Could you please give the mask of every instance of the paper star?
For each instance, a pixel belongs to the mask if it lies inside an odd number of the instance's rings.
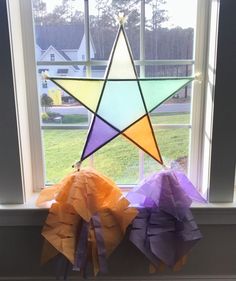
[[[66,92],[77,100],[93,113],[94,117],[91,124],[81,158],[81,161],[88,157],[116,137],[121,134],[127,138],[161,164],[164,164],[158,147],[153,129],[150,122],[149,113],[171,96],[190,82],[193,78],[150,78],[140,79],[137,75],[128,41],[122,24],[121,24],[112,50],[109,62],[104,79],[82,78],[72,78],[50,77],[48,78]]]

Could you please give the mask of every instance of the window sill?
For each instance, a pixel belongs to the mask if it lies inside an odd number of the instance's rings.
[[[46,218],[48,211],[48,207],[40,208],[34,205],[39,193],[35,193],[27,203],[23,204],[0,204],[0,226],[42,226]],[[208,225],[231,224],[236,224],[236,203],[216,203],[200,204],[192,203],[191,209],[196,220],[199,225]]]

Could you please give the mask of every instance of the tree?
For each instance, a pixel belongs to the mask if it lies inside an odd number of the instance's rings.
[[[46,3],[42,0],[34,0],[33,3],[33,12],[35,24],[37,24],[42,25],[44,21],[44,19],[46,16],[47,12],[46,7]]]
[[[159,43],[160,41],[158,37],[158,31],[163,23],[168,20],[167,10],[163,9],[163,5],[167,3],[166,2],[165,0],[152,0],[147,2],[151,8],[152,12],[152,18],[148,20],[147,24],[147,28],[151,31],[152,37],[153,38],[151,42],[152,42],[151,49],[151,55],[152,59],[158,59],[158,53]]]
[[[90,24],[92,37],[96,47],[97,55],[97,59],[108,59],[115,37],[116,32],[117,28],[116,16],[118,16],[119,12],[123,12],[127,19],[125,26],[131,47],[134,57],[139,57],[139,33],[140,11],[140,0],[96,0],[96,4],[97,14],[92,16]]]
[[[152,17],[147,20],[147,24],[146,25],[149,30],[156,30],[161,27],[164,22],[165,22],[169,19],[167,11],[164,7],[165,7],[164,5],[166,4],[166,0],[148,0],[144,2],[148,5],[152,12]]]
[[[83,13],[80,11],[75,9],[72,3],[72,0],[62,0],[62,2],[60,5],[56,5],[52,12],[48,13],[47,11],[46,4],[43,0],[34,0],[33,3],[33,7],[35,23],[37,24],[44,25],[66,24],[73,22],[79,23],[77,22],[83,22]]]
[[[45,92],[43,95],[42,93],[41,100],[41,105],[44,111],[44,112],[48,113],[49,109],[49,106],[50,108],[53,104],[53,101],[51,97],[49,97]]]

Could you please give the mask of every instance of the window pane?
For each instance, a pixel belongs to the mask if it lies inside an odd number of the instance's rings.
[[[44,152],[45,174],[46,185],[57,182],[70,172],[72,164],[80,158],[80,154],[84,145],[91,116],[90,112],[76,100],[69,95],[64,91],[49,80],[43,80],[40,71],[38,71],[38,93],[40,97],[41,109],[41,118]],[[51,76],[60,76],[62,79],[68,76],[77,76],[76,71],[74,74],[74,69],[78,70],[79,67],[82,71],[82,76],[86,76],[86,68],[84,65],[74,66],[70,65],[66,66],[56,65],[46,65],[47,70]],[[68,126],[72,127],[77,126],[74,130],[68,130]],[[52,127],[59,128],[59,130],[51,129]],[[85,161],[84,166],[87,166],[88,161]],[[44,83],[46,83],[46,88],[44,87]],[[80,131],[82,127],[84,130]],[[69,71],[64,71],[66,69]]]
[[[190,124],[190,114],[187,112],[171,112],[155,113],[155,112],[150,115],[152,123],[155,124],[177,124]],[[165,110],[169,108],[167,107],[170,105],[164,105],[167,106],[163,109]],[[170,107],[172,105],[171,103]],[[172,111],[172,108],[171,109]]]
[[[53,1],[33,0],[33,4],[35,24],[35,47],[37,62],[38,92],[41,101],[42,123],[42,133],[43,133],[46,182],[51,183],[58,181],[71,171],[71,165],[81,156],[92,114],[75,99],[59,88],[52,81],[42,79],[42,73],[47,70],[51,76],[70,77],[86,77],[103,78],[106,70],[106,62],[96,60],[108,60],[118,30],[118,26],[114,18],[122,10],[128,17],[125,28],[135,61],[140,59],[140,1],[134,0],[110,1],[103,1],[89,0],[90,54],[90,62],[83,62],[86,58],[86,49],[84,31],[84,1],[80,0],[70,1],[57,0]],[[164,1],[153,0],[145,2],[145,31],[144,38],[145,59],[152,60],[193,59],[193,49],[194,23],[196,15],[196,0],[182,0],[185,6],[185,24],[181,23],[173,13],[174,9],[177,13],[179,9],[175,9],[176,0],[168,0]],[[139,149],[125,138],[121,136],[116,138],[94,154],[92,160],[88,158],[83,166],[93,162],[95,168],[115,181],[120,184],[134,184],[138,182],[140,177],[139,173],[140,169]],[[151,113],[151,120],[153,124],[190,124],[190,118],[191,86],[187,86],[165,102]],[[154,128],[166,166],[172,161],[187,162],[189,145],[189,128],[167,129]],[[144,62],[136,64],[137,73],[147,77],[184,77],[192,75],[193,66],[192,62],[176,65],[158,65],[159,62]],[[145,154],[144,169],[145,175],[162,167],[149,156]],[[121,111],[120,116],[125,112]],[[187,14],[191,16],[189,20]]]
[[[190,84],[181,90],[177,92],[177,93],[151,112],[151,119],[154,124],[190,124],[191,97],[192,91],[191,92],[192,85]]]
[[[115,16],[116,17],[121,10],[125,15],[129,15],[125,27],[133,55],[134,59],[139,59],[140,31],[140,1],[133,0],[117,1],[89,1],[90,13],[90,20],[91,36],[95,47],[96,53],[94,59],[99,60],[108,60],[110,55],[111,50],[115,39],[118,28]]]
[[[114,181],[119,184],[134,184],[138,182],[139,176],[138,171],[139,173],[139,156],[137,147],[132,143],[122,136],[119,136],[113,140],[101,149],[97,151],[94,155],[94,167],[99,171],[105,175],[109,177]]]
[[[105,74],[106,68],[106,66],[92,66],[91,69],[91,76],[94,78],[103,78]]]
[[[154,121],[158,124],[190,124],[191,97],[192,95],[192,83],[188,84],[188,85],[177,92],[158,107],[151,112],[151,118],[154,123]],[[192,75],[192,71],[193,65],[165,66],[155,66],[151,65],[145,67],[146,75],[148,77],[172,77],[170,76],[177,77],[188,77]]]
[[[193,59],[193,45],[194,31],[196,19],[196,8],[197,0],[183,0],[179,1],[173,0],[160,1],[156,0],[150,0],[146,6],[146,15],[145,38],[145,51],[146,59]]]
[[[80,154],[83,148],[87,134],[87,130],[64,130],[48,129],[44,129],[43,132],[44,157],[45,161],[45,166],[46,184],[56,183],[64,177],[64,176],[72,171],[72,165],[80,158]],[[88,159],[83,162],[84,167],[88,165]]]
[[[149,65],[145,67],[145,73],[146,77],[184,77],[191,76],[192,74],[193,69],[192,65],[189,65],[185,64],[187,65]]]
[[[33,0],[33,11],[35,27],[35,39],[36,57],[37,61],[62,61],[81,60],[85,60],[84,24],[83,1],[63,1],[57,0],[44,2],[46,1]],[[77,75],[81,75],[78,69],[74,69]]]
[[[67,124],[88,125],[88,110],[82,106],[79,102],[49,80],[44,80],[42,77],[42,70],[41,66],[38,66],[37,78],[38,86],[38,92],[40,99],[41,109],[42,123],[43,125],[50,124]],[[74,71],[76,69],[81,69],[83,78],[86,74],[86,70],[85,66],[81,65],[77,66],[71,65],[66,66],[56,65],[46,65],[44,69],[46,69],[50,76],[59,76],[63,79],[68,76],[78,76]]]
[[[190,129],[184,128],[182,129],[155,129],[155,133],[160,150],[161,151],[164,163],[167,166],[171,166],[181,170],[187,173],[188,163],[188,158],[189,150],[188,152],[189,142],[189,137]],[[149,175],[149,174],[161,169],[160,165],[158,165],[154,160],[149,157],[148,158],[145,154],[144,159],[144,172],[145,176]]]
[[[57,25],[75,23],[79,24],[83,22],[84,1],[78,0],[67,1],[57,0],[50,1],[44,0],[32,0],[32,4],[34,21],[35,25],[41,25],[39,26],[48,25]]]

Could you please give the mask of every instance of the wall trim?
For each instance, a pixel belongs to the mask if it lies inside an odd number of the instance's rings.
[[[3,206],[5,205],[0,205],[0,226],[41,226],[43,225],[48,213],[48,208],[41,209],[36,207],[32,208],[23,208],[18,205],[18,208],[14,207],[15,208],[7,208]],[[206,205],[205,207],[192,207],[191,209],[197,224],[202,225],[223,225],[236,224],[236,210],[235,206],[228,207],[210,206]]]
[[[0,204],[0,226],[43,226],[44,222],[46,219],[48,213],[48,209],[49,205],[42,208],[36,207],[35,203],[40,193],[34,193],[30,200],[24,204]],[[204,204],[192,203],[191,210],[198,225],[229,225],[236,224],[236,202],[231,203],[208,203]]]
[[[210,281],[217,280],[221,281],[225,280],[230,281],[235,281],[236,279],[236,275],[197,275],[175,276],[177,275],[169,276],[153,276],[149,275],[151,276],[137,277],[106,277],[88,278],[85,280],[98,281],[150,281],[154,280],[159,281],[199,281]],[[26,281],[30,280],[35,281],[55,281],[55,277],[30,277],[26,276],[28,277],[0,277],[0,281],[2,280],[7,281]],[[74,276],[67,279],[72,281],[75,280],[84,280],[82,277]]]

